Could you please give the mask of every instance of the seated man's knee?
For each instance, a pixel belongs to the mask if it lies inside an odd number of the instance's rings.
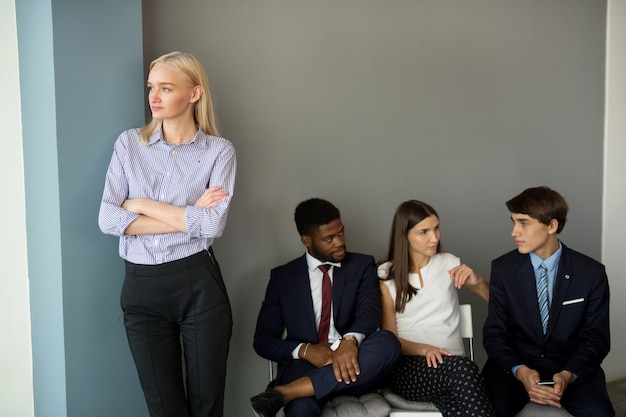
[[[575,416],[598,417],[615,417],[615,412],[611,403],[587,396],[585,399],[584,404],[578,404],[574,406],[570,404],[565,403],[563,408],[567,410],[571,415]]]
[[[400,342],[394,333],[386,330],[379,330],[368,337],[369,342],[372,346],[373,350],[383,353],[387,353],[392,359],[394,361],[400,356],[401,346]]]

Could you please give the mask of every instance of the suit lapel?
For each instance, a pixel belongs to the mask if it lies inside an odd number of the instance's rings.
[[[518,261],[518,279],[521,289],[520,300],[535,300],[526,303],[527,317],[532,318],[531,322],[532,322],[533,331],[543,338],[543,329],[541,324],[541,320],[537,296],[537,291],[535,275],[529,255],[520,254]]]
[[[317,336],[317,326],[315,320],[315,316],[312,297],[311,293],[310,280],[307,263],[305,254],[294,267],[294,278],[297,288],[297,293],[302,306],[304,306],[304,318],[305,324],[312,333],[312,340],[316,340]]]
[[[550,334],[553,329],[555,324],[558,320],[559,315],[561,311],[561,307],[567,295],[571,281],[570,262],[569,250],[562,243],[562,251],[557,272],[555,276],[555,281],[551,306],[550,307],[550,317],[546,334]]]
[[[333,298],[333,314],[335,327],[337,323],[337,315],[340,310],[341,304],[342,294],[346,279],[346,266],[347,256],[341,261],[341,267],[333,267],[333,286],[332,290]]]

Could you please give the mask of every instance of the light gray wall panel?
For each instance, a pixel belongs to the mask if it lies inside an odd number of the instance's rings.
[[[16,0],[22,105],[29,278],[31,301],[35,416],[40,417],[139,417],[147,411],[126,340],[119,300],[123,274],[123,263],[117,254],[117,239],[103,235],[98,229],[97,216],[104,183],[104,177],[113,149],[113,142],[122,129],[143,122],[143,96],[141,2],[123,0],[78,2],[71,0]]]

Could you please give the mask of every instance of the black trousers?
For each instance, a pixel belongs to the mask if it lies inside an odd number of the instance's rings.
[[[201,252],[183,259],[159,265],[139,265],[126,262],[126,275],[121,296],[121,303],[128,340],[151,417],[222,417],[227,357],[232,329],[232,315],[229,301],[220,270],[211,250]]]
[[[600,367],[597,372],[584,379],[577,380],[569,384],[561,399],[561,405],[571,414],[576,417],[614,417],[615,413],[607,392],[604,372]],[[529,402],[529,398],[522,383],[511,374],[495,364],[493,360],[488,359],[483,369],[483,374],[488,392],[494,405],[498,417],[513,417]]]

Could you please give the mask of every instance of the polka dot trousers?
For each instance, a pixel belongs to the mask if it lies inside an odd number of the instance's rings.
[[[424,356],[403,356],[392,376],[391,383],[392,390],[404,398],[411,401],[432,401],[444,416],[487,417],[495,417],[496,415],[488,398],[483,379],[476,364],[466,357],[462,356],[455,356],[445,357],[443,363],[436,368],[428,367]]]

